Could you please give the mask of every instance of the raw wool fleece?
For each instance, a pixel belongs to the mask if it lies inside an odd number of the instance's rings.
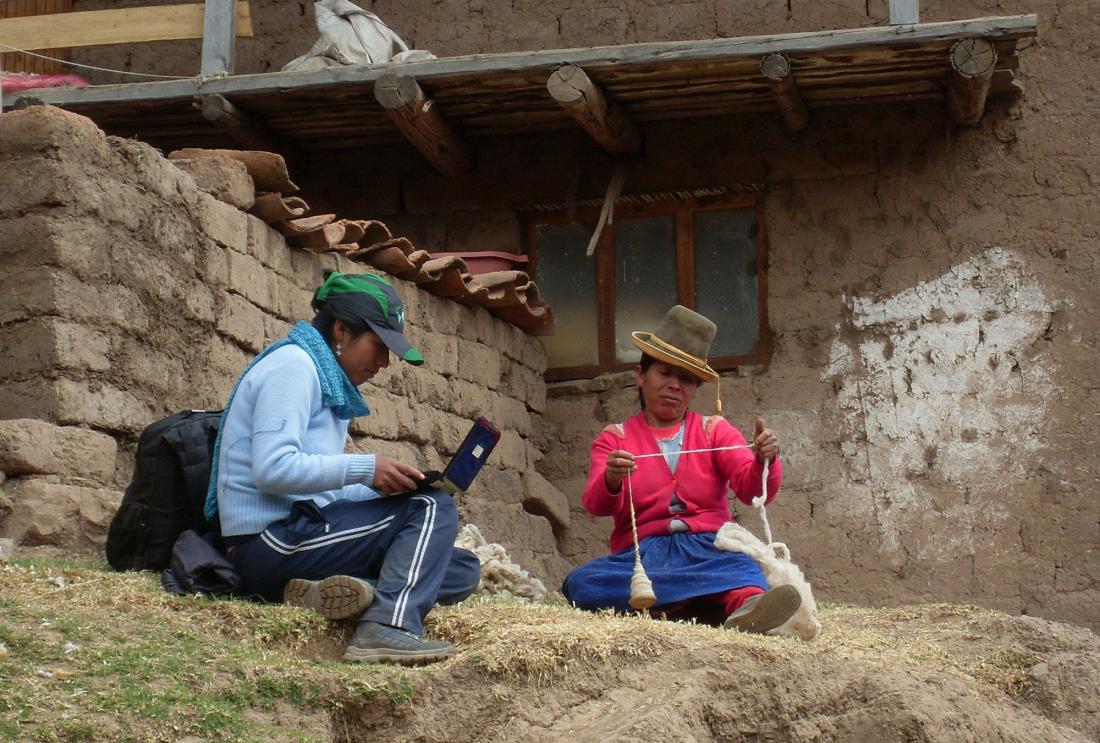
[[[481,594],[517,597],[536,602],[544,600],[547,594],[544,584],[510,559],[502,545],[487,542],[476,525],[467,523],[460,531],[454,546],[470,550],[476,554],[481,564],[481,577],[477,592]]]
[[[789,551],[785,544],[777,542],[767,545],[745,528],[734,522],[726,522],[717,533],[715,545],[724,550],[744,552],[759,563],[770,585],[774,586],[787,584],[792,585],[799,591],[802,601],[799,609],[788,621],[768,634],[796,637],[806,640],[814,639],[822,628],[817,616],[816,605],[810,585],[806,580],[800,568],[791,561]]]

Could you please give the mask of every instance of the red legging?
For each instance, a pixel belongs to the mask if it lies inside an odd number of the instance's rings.
[[[728,616],[742,606],[746,600],[753,596],[762,594],[766,591],[757,586],[748,586],[742,588],[732,589],[724,593],[713,595],[710,599],[720,601],[723,605],[725,615]]]
[[[722,609],[723,617],[727,617],[743,605],[745,601],[751,597],[766,592],[762,588],[755,586],[747,586],[742,588],[732,589],[724,592],[703,596],[687,601],[651,609],[651,613],[655,616],[663,614],[671,618],[675,618],[690,615],[697,609],[718,604]]]

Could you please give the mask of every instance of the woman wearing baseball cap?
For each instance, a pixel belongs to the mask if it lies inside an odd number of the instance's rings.
[[[643,352],[636,374],[641,411],[623,423],[607,426],[592,444],[589,477],[581,502],[592,515],[613,517],[609,556],[594,559],[568,574],[562,592],[580,608],[628,611],[635,557],[628,484],[636,513],[640,558],[658,601],[653,613],[721,622],[725,627],[762,633],[782,625],[799,608],[801,598],[791,585],[770,589],[760,566],[746,554],[721,550],[715,544],[716,531],[730,518],[727,493],[731,488],[746,505],[762,492],[763,462],[770,461],[768,484],[769,501],[778,493],[782,477],[777,438],[757,419],[752,448],[727,449],[747,444],[743,435],[719,415],[706,418],[687,408],[701,384],[719,379],[706,360],[717,330],[713,321],[679,304],[670,309],[655,332],[633,332],[633,342]]]
[[[404,335],[404,307],[392,284],[378,275],[331,272],[313,296],[313,323],[298,322],[286,337],[263,350],[238,379],[222,417],[206,504],[207,519],[218,515],[230,558],[242,579],[242,593],[273,601],[284,601],[318,610],[330,619],[356,619],[359,623],[343,658],[348,661],[422,663],[443,659],[454,651],[450,643],[422,638],[424,617],[434,604],[460,601],[476,589],[481,571],[475,554],[453,547],[459,523],[453,498],[440,491],[409,494],[424,476],[416,467],[379,454],[346,454],[345,447],[350,419],[371,414],[358,387],[390,364],[390,353],[415,366],[425,361]]]

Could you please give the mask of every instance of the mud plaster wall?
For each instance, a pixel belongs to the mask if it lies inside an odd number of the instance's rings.
[[[107,137],[85,118],[44,107],[0,114],[0,242],[0,420],[0,517],[0,533],[24,541],[94,548],[131,472],[135,435],[152,420],[183,408],[221,408],[237,375],[264,344],[285,335],[293,319],[311,317],[308,301],[326,266],[362,272],[363,266],[288,248],[276,230],[199,190],[192,178],[143,143]],[[515,559],[540,575],[562,571],[550,519],[568,520],[564,498],[533,469],[541,454],[530,442],[533,416],[545,408],[544,355],[540,343],[484,311],[428,295],[407,282],[396,281],[410,324],[406,332],[429,362],[421,369],[395,363],[364,388],[374,414],[352,421],[351,449],[387,454],[429,468],[439,468],[477,415],[487,415],[505,432],[485,471],[462,501],[462,511],[492,541],[506,541]],[[69,528],[58,521],[80,515]]]
[[[781,434],[787,465],[784,492],[771,513],[776,535],[789,543],[825,599],[866,602],[954,598],[1100,627],[1100,486],[1096,456],[1096,269],[1100,157],[1096,139],[1098,60],[1093,39],[1096,21],[1086,1],[922,2],[922,21],[1034,12],[1040,16],[1040,38],[1020,55],[1025,98],[992,103],[981,127],[958,131],[934,103],[815,111],[808,131],[788,136],[775,116],[648,126],[646,157],[629,170],[627,192],[763,182],[770,247],[768,302],[775,352],[768,366],[725,375],[721,383],[728,416],[744,428],[759,414]],[[372,7],[411,42],[442,55],[819,30],[885,24],[886,2],[617,3],[375,2]],[[600,195],[608,166],[580,135],[564,133],[517,141],[479,142],[479,174],[452,184],[427,171],[407,147],[348,159],[358,198],[374,213],[453,248],[514,246],[520,239],[515,209],[539,201]],[[630,382],[613,377],[551,391],[539,469],[572,498],[572,526],[560,535],[564,553],[575,562],[601,551],[606,524],[585,521],[577,505],[589,440],[603,425],[634,412]],[[237,45],[242,72],[275,69],[308,47],[314,34],[309,14],[294,17],[296,3],[252,3],[259,36]],[[141,50],[99,49],[79,53],[100,63],[192,75],[197,67],[197,44],[179,43]]]
[[[824,598],[863,602],[897,602],[921,599],[963,600],[1095,626],[1100,624],[1100,513],[1095,447],[1096,260],[1100,168],[1095,131],[1097,57],[1089,51],[1084,4],[952,6],[952,16],[1038,10],[1044,40],[1021,54],[1027,95],[1019,104],[995,104],[978,130],[957,131],[934,108],[917,106],[890,111],[816,113],[808,133],[789,146],[806,153],[800,168],[785,157],[782,142],[750,125],[748,137],[761,144],[770,250],[768,301],[776,352],[768,366],[726,375],[721,382],[727,413],[744,428],[759,414],[781,434],[786,462],[786,488],[770,514],[776,536],[789,544]],[[548,414],[564,431],[561,455],[543,463],[544,471],[570,495],[579,490],[585,438],[635,411],[635,393],[606,378],[607,391],[585,391],[585,384],[552,389]],[[1093,93],[1083,97],[1065,82],[1067,69]],[[714,391],[703,389],[701,410],[709,411]],[[595,419],[581,432],[569,421]],[[687,144],[685,161],[698,153]],[[751,512],[743,521],[759,528]]]

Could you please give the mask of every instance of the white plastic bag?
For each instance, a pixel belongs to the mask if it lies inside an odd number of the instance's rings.
[[[321,36],[308,52],[285,65],[283,71],[315,70],[331,66],[375,64],[393,62],[422,61],[436,58],[431,52],[409,49],[407,44],[374,13],[363,9],[348,0],[320,0],[314,4],[316,24]]]

